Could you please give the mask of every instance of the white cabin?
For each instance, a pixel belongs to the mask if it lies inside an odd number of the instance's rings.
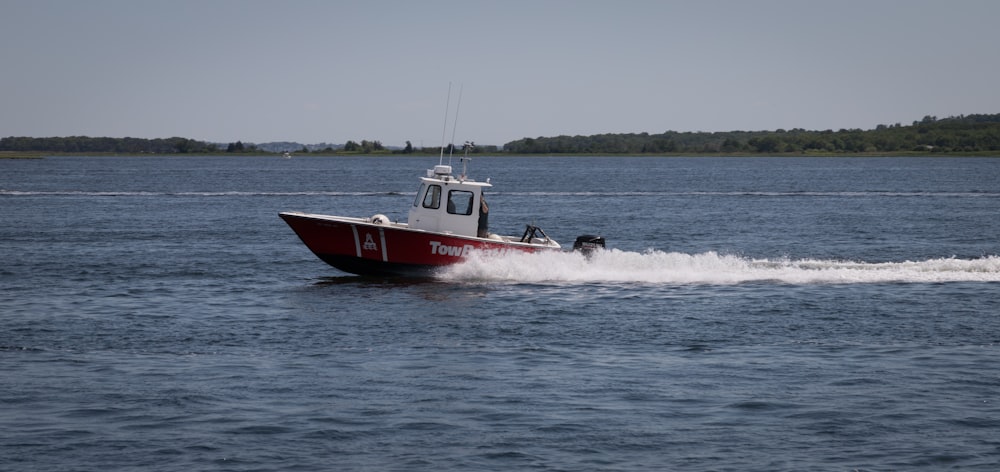
[[[408,224],[411,228],[471,237],[486,237],[488,229],[487,219],[488,209],[483,198],[483,190],[493,185],[464,178],[456,178],[451,175],[453,169],[448,165],[436,165],[433,170],[428,170],[426,177],[420,177],[421,184],[409,213]]]

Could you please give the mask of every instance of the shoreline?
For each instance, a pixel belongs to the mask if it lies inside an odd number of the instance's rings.
[[[765,157],[812,158],[846,157],[850,158],[861,157],[935,157],[939,158],[964,157],[1000,158],[1000,153],[992,152],[955,152],[949,153],[917,152],[851,153],[809,153],[623,153],[619,154],[603,153],[495,153],[471,154],[469,158],[484,157],[521,157],[525,158],[560,157],[605,157],[609,158],[628,157],[668,158],[685,157],[720,157],[743,158]],[[41,159],[60,156],[81,157],[229,157],[237,158],[246,157],[264,157],[283,158],[281,153],[164,153],[160,154],[148,153],[112,153],[86,152],[78,153],[25,151],[27,152],[0,151],[0,160],[9,159]],[[316,153],[291,154],[292,158],[317,158],[370,157],[374,159],[388,157],[436,157],[438,153],[358,153],[352,152]]]

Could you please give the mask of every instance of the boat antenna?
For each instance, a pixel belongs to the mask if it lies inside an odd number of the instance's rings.
[[[454,151],[454,145],[458,119],[460,108],[462,96],[462,92],[464,88],[464,85],[460,85],[460,88],[456,110],[455,118],[453,126],[453,131],[451,139],[451,145],[449,151],[449,165],[451,165],[452,156]]]
[[[452,85],[449,81],[447,100],[446,98],[446,106],[444,122],[442,131],[441,146],[440,154],[439,159],[439,165],[443,164],[443,159],[444,145],[447,128],[447,124],[448,116],[450,105],[450,96]]]
[[[462,180],[465,180],[467,176],[467,163],[472,160],[468,156],[469,151],[475,147],[475,143],[471,141],[465,141],[464,146],[463,144],[464,156],[461,160],[463,167],[461,177]]]

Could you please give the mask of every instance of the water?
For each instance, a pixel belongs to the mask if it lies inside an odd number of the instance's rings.
[[[1000,160],[952,158],[477,158],[472,175],[492,178],[491,225],[494,232],[517,234],[532,220],[565,245],[582,233],[604,234],[611,250],[588,261],[577,254],[555,254],[472,260],[431,280],[364,279],[339,272],[315,259],[276,215],[283,210],[405,219],[419,176],[436,158],[120,157],[64,157],[0,161],[0,470],[923,470],[1000,468],[1000,217]]]

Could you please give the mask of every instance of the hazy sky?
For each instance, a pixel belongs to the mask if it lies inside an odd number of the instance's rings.
[[[453,83],[452,118],[460,86],[464,90],[455,140],[499,145],[524,137],[632,132],[871,128],[879,124],[908,123],[925,117],[1000,112],[1000,0],[844,0],[536,1],[132,0],[0,0],[0,136],[98,136],[151,138],[179,136],[208,141],[295,141],[306,143],[378,140],[387,145],[440,146],[449,83]]]

